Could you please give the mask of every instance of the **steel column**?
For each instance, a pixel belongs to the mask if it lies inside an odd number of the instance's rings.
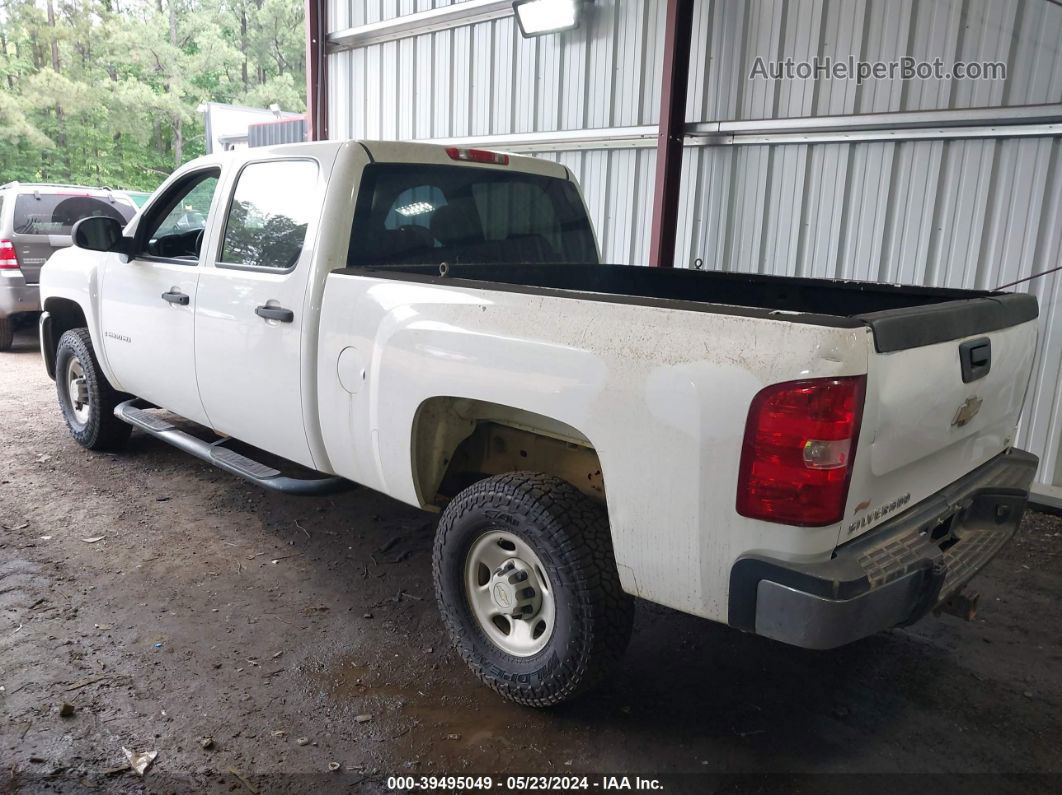
[[[649,265],[656,267],[673,267],[676,243],[685,125],[686,103],[693,21],[693,0],[667,0],[662,76],[661,104],[658,134],[655,191],[653,203]]]
[[[313,141],[326,140],[328,136],[327,121],[327,96],[328,92],[327,63],[325,51],[327,15],[324,0],[305,0],[306,58],[307,139]]]

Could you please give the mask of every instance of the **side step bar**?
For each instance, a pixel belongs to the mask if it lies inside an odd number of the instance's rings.
[[[221,438],[214,442],[206,442],[178,429],[164,419],[153,414],[147,409],[151,406],[138,399],[133,399],[124,402],[115,407],[114,413],[117,418],[179,449],[230,473],[242,477],[267,489],[294,495],[309,496],[328,494],[344,490],[350,487],[350,482],[340,477],[328,476],[310,479],[285,476],[281,471],[222,446],[227,439]]]

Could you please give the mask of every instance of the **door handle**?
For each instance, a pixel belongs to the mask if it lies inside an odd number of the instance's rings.
[[[284,323],[289,323],[294,321],[294,314],[292,310],[280,307],[274,307],[263,305],[256,307],[255,312],[258,316],[268,320],[275,320]]]
[[[161,297],[166,301],[170,303],[184,306],[189,304],[191,298],[186,294],[175,291],[171,291],[162,293]]]
[[[985,376],[991,371],[991,339],[986,337],[962,343],[959,347],[961,374],[964,383],[969,383]]]

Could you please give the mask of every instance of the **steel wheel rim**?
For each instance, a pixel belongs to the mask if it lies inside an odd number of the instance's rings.
[[[82,365],[76,357],[72,357],[67,365],[66,374],[67,395],[70,401],[70,409],[75,421],[79,425],[84,426],[89,420],[91,406],[88,393],[87,386]]]
[[[499,530],[490,530],[479,537],[472,545],[466,558],[464,576],[466,597],[472,614],[483,633],[503,652],[518,657],[529,657],[541,651],[548,643],[553,633],[556,621],[556,607],[552,586],[541,560],[531,546],[514,534]]]

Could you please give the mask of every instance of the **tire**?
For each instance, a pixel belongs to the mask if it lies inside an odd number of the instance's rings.
[[[55,371],[58,400],[71,435],[82,446],[91,450],[111,450],[121,448],[129,438],[131,426],[115,417],[113,413],[115,407],[128,397],[113,388],[99,368],[88,329],[80,328],[65,332],[60,339],[57,349]],[[71,383],[78,374],[82,383],[72,387]],[[81,400],[75,401],[75,391]]]
[[[11,349],[13,342],[13,338],[14,326],[12,318],[8,317],[0,318],[0,352],[6,352]]]
[[[525,472],[495,476],[478,482],[458,494],[441,515],[434,546],[433,571],[437,602],[455,648],[479,679],[506,699],[528,706],[548,707],[573,699],[601,682],[625,651],[633,625],[633,598],[621,591],[605,509],[559,477]],[[499,610],[502,603],[521,618],[500,616],[487,620],[485,610]],[[537,608],[529,591],[539,595]],[[509,608],[514,599],[522,604]]]

